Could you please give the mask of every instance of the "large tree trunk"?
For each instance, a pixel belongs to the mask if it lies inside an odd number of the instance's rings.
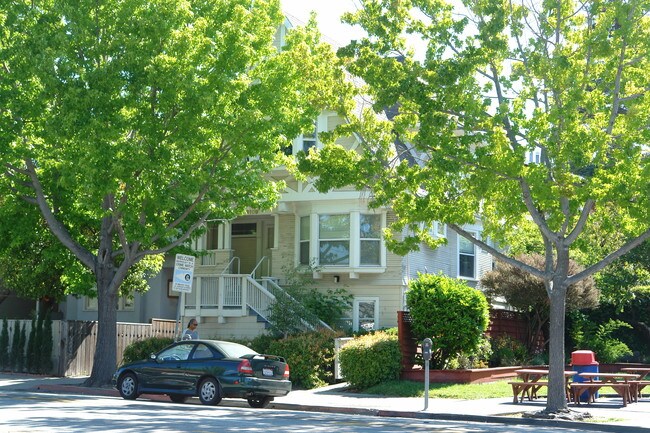
[[[554,286],[551,291],[550,302],[550,318],[549,329],[550,333],[549,350],[549,383],[546,412],[555,412],[568,410],[568,406],[566,398],[565,380],[564,376],[565,362],[565,343],[564,336],[566,287],[560,283]]]
[[[116,343],[117,335],[117,303],[118,299],[116,291],[109,289],[111,283],[110,279],[104,278],[101,282],[99,275],[97,279],[98,287],[98,331],[92,371],[91,375],[85,383],[85,385],[95,387],[110,384],[112,375],[116,369],[117,363]]]
[[[116,368],[117,360],[116,361],[117,315],[118,289],[122,279],[118,280],[113,256],[112,237],[113,224],[110,216],[105,216],[102,221],[99,248],[95,265],[98,299],[98,333],[93,366],[90,378],[84,383],[88,386],[101,386],[110,384],[112,376]],[[104,202],[104,208],[108,207],[108,196]]]

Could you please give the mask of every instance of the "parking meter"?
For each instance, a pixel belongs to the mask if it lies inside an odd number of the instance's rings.
[[[424,366],[425,378],[425,389],[424,396],[425,400],[424,405],[424,410],[427,410],[428,406],[429,382],[429,362],[431,358],[432,340],[429,338],[425,338],[422,343],[422,353],[425,364]]]
[[[426,338],[423,340],[422,347],[422,351],[423,359],[426,361],[430,361],[431,357],[432,341],[430,338]]]

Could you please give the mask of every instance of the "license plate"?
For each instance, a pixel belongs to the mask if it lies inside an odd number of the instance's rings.
[[[262,373],[263,371],[263,376],[273,376],[274,374],[274,372],[272,368],[263,368]]]

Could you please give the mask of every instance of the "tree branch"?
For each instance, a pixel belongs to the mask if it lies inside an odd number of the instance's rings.
[[[83,247],[72,238],[67,230],[59,220],[54,215],[48,204],[41,184],[36,171],[34,163],[31,159],[26,158],[25,163],[27,168],[27,172],[32,184],[32,187],[35,192],[35,198],[39,208],[51,231],[65,247],[69,249],[81,262],[85,266],[92,271],[95,272],[95,256]]]
[[[606,256],[600,261],[594,265],[572,276],[567,279],[567,285],[571,285],[576,283],[603,269],[617,259],[629,252],[642,243],[650,238],[650,228],[639,236],[625,243],[622,247]]]

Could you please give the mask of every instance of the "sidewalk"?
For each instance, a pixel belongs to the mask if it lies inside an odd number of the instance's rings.
[[[397,398],[347,392],[345,383],[312,390],[297,390],[284,397],[276,398],[269,408],[288,410],[359,414],[378,416],[419,418],[512,424],[519,424],[588,429],[594,431],[624,433],[650,433],[650,398],[646,397],[625,407],[621,406],[619,398],[600,397],[596,403],[588,405],[584,404],[578,407],[570,404],[570,409],[591,414],[593,418],[588,422],[580,422],[557,420],[550,420],[522,417],[525,412],[536,412],[545,408],[545,400],[512,404],[512,398],[499,398],[476,400],[438,399],[428,398],[428,408],[424,410],[424,398]],[[64,378],[4,373],[0,373],[0,392],[15,392],[24,391],[69,394],[112,396],[119,397],[117,390],[110,388],[89,388],[81,386],[85,378]],[[250,407],[244,400],[225,399],[220,405]],[[166,396],[143,395],[143,399],[149,398],[154,400],[169,401]]]

